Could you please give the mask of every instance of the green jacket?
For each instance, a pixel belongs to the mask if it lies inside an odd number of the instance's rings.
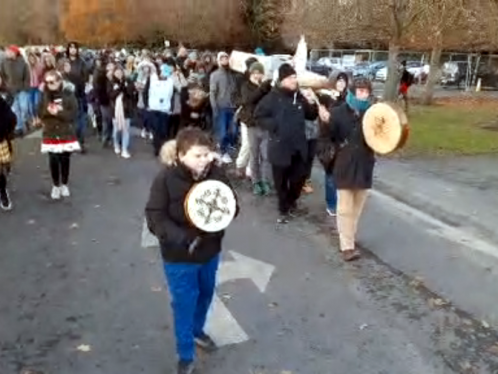
[[[64,88],[60,92],[52,93],[44,91],[39,106],[39,116],[43,126],[43,140],[70,140],[75,138],[75,130],[74,125],[76,121],[78,108],[78,103],[74,93],[70,89]],[[61,111],[55,115],[53,115],[48,111],[48,107],[51,102],[59,102],[62,107]]]

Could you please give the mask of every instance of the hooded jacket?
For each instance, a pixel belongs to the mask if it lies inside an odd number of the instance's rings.
[[[185,213],[184,202],[188,193],[193,185],[203,180],[218,180],[230,185],[229,181],[222,168],[213,161],[207,173],[199,180],[195,180],[187,167],[180,163],[177,158],[176,144],[173,140],[166,143],[161,149],[160,158],[163,168],[156,177],[151,187],[148,201],[145,210],[146,221],[149,229],[159,240],[162,258],[166,262],[195,263],[205,263],[209,261],[221,251],[221,245],[225,232],[207,233],[201,231],[191,224]],[[188,250],[191,243],[199,237],[200,243],[191,255]]]

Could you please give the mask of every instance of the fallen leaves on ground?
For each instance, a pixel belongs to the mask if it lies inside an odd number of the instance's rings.
[[[498,356],[498,343],[495,343],[495,344],[491,346],[486,350],[490,353],[494,355]]]
[[[430,298],[428,301],[429,306],[434,307],[440,307],[448,305],[448,302],[440,298]]]
[[[91,346],[86,344],[82,344],[77,347],[77,350],[81,352],[85,352],[86,353],[91,351]]]

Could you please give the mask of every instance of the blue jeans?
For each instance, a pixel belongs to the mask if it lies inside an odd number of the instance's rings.
[[[124,127],[120,130],[117,126],[115,120],[113,120],[113,141],[115,149],[120,149],[124,152],[129,152],[130,134],[130,130],[131,120],[128,118],[126,118]]]
[[[334,181],[333,176],[328,174],[325,174],[325,198],[327,206],[327,209],[332,210],[330,211],[336,212],[337,206],[337,190]]]
[[[87,126],[88,120],[87,114],[88,108],[86,97],[78,97],[77,99],[78,105],[78,109],[76,123],[76,135],[81,145],[85,144],[85,134]]]
[[[215,121],[215,126],[214,130],[217,141],[219,145],[221,154],[227,153],[229,147],[235,145],[236,135],[236,127],[233,123],[234,118],[235,110],[231,108],[220,108],[216,114]]]
[[[31,118],[35,118],[37,116],[38,112],[38,105],[40,101],[41,94],[40,90],[36,87],[32,87],[28,92],[29,98],[29,115]]]
[[[180,360],[189,361],[193,361],[195,356],[195,345],[194,338],[202,335],[203,331],[209,309],[215,292],[216,278],[216,274],[219,266],[220,256],[218,255],[205,264],[185,263],[164,263],[164,269],[171,297],[171,304],[173,311],[177,351]]]
[[[21,91],[14,95],[14,101],[12,105],[12,109],[16,116],[17,122],[15,130],[18,131],[24,131],[26,123],[28,119],[30,107],[29,102],[29,91]]]

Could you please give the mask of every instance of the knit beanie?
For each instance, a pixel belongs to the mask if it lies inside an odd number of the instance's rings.
[[[258,60],[256,57],[251,57],[249,58],[245,61],[246,69],[248,71],[249,71],[252,64],[259,61]]]
[[[255,62],[250,66],[249,71],[250,75],[251,74],[255,72],[258,72],[262,74],[265,74],[265,70],[263,64],[259,62]]]
[[[278,80],[281,81],[290,76],[295,75],[296,75],[296,71],[295,70],[290,64],[284,63],[279,67],[278,74]]]

